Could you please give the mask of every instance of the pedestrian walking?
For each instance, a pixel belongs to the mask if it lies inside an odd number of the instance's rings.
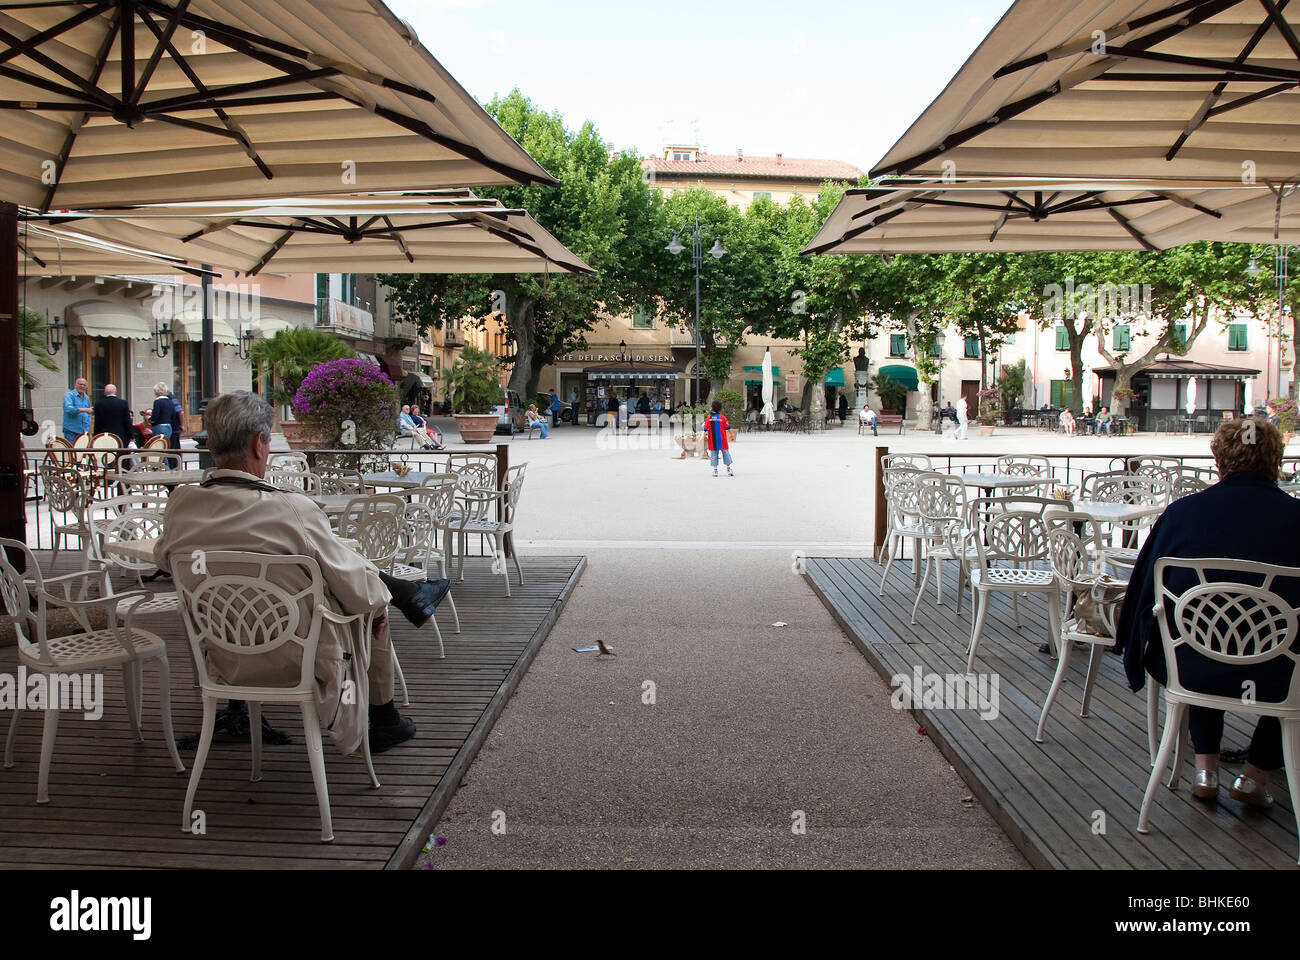
[[[116,436],[121,447],[126,447],[133,437],[133,429],[130,406],[118,396],[115,384],[105,384],[104,396],[94,404],[94,428],[97,433],[110,433]]]
[[[961,398],[957,403],[956,408],[956,416],[958,427],[955,436],[956,439],[967,440],[968,418],[967,406],[965,398]]]
[[[560,420],[561,403],[559,398],[555,389],[550,390],[550,404],[549,409],[552,419],[552,427],[558,427]]]
[[[845,423],[849,409],[849,403],[846,395],[842,391],[839,396],[838,407],[838,416],[842,426]]]
[[[722,413],[722,403],[715,400],[711,405],[712,412],[705,421],[706,443],[714,478],[718,476],[718,464],[720,455],[727,469],[727,476],[734,476],[733,461],[729,448],[727,433],[729,426],[726,418]]]
[[[154,391],[155,399],[150,414],[150,422],[153,434],[161,434],[169,438],[168,446],[172,448],[173,422],[175,412],[172,404],[170,387],[165,383],[160,381],[154,385]]]

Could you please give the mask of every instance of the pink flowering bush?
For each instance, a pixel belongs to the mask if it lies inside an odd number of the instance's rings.
[[[314,434],[318,443],[327,448],[387,449],[392,446],[397,430],[398,390],[375,362],[359,359],[339,359],[319,364],[310,370],[295,393],[291,405],[295,418]]]
[[[982,424],[990,425],[995,423],[1001,411],[1001,405],[1000,390],[991,388],[978,391],[976,395],[978,407],[977,421]]]

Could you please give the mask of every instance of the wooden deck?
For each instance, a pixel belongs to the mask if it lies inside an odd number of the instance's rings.
[[[1219,805],[1202,804],[1189,796],[1190,757],[1177,790],[1158,789],[1148,836],[1136,833],[1138,813],[1150,772],[1146,732],[1145,691],[1134,695],[1125,681],[1119,658],[1108,654],[1094,690],[1088,719],[1078,717],[1088,654],[1075,651],[1070,675],[1053,708],[1041,746],[1032,739],[1056,662],[1036,649],[1046,638],[1046,608],[1042,600],[1020,599],[1023,629],[1015,626],[1009,599],[999,595],[993,602],[974,669],[999,676],[1000,715],[988,722],[973,710],[914,709],[919,722],[1033,865],[1045,868],[1098,869],[1296,868],[1297,835],[1284,776],[1274,775],[1271,789],[1278,801],[1270,812],[1248,811],[1227,797],[1225,782]],[[869,559],[815,558],[807,560],[806,578],[844,629],[887,682],[895,674],[911,675],[918,664],[926,674],[964,674],[970,625],[967,596],[959,618],[954,611],[955,568],[945,571],[945,606],[936,607],[932,580],[913,626],[910,622],[915,590],[909,562],[895,562],[883,596],[877,596],[884,567]],[[1229,714],[1223,748],[1245,747],[1254,719]],[[1225,765],[1221,781],[1238,768]]]
[[[160,733],[156,671],[145,670],[144,744],[133,741],[124,712],[120,674],[106,675],[104,717],[92,723],[73,713],[61,717],[50,781],[50,804],[34,803],[42,723],[28,715],[19,732],[15,768],[0,771],[0,868],[403,868],[411,866],[500,712],[550,630],[585,566],[582,557],[523,557],[525,584],[512,583],[513,598],[504,598],[502,577],[490,573],[488,560],[467,559],[464,583],[453,588],[464,631],[455,635],[450,612],[439,611],[447,659],[439,659],[436,639],[428,625],[418,632],[399,617],[393,618],[395,643],[410,691],[411,705],[398,707],[417,722],[416,738],[374,758],[381,789],[371,789],[360,757],[346,759],[326,745],[327,769],[335,842],[320,844],[318,811],[296,708],[268,705],[263,711],[273,724],[293,736],[293,744],[264,748],[262,782],[249,782],[250,745],[215,742],[194,805],[206,814],[206,836],[189,836],[181,832],[180,819],[188,775],[173,772]],[[194,689],[179,619],[154,621],[147,626],[168,640],[176,736],[197,732],[201,717],[200,699]],[[16,670],[15,647],[0,646],[0,672]],[[72,568],[60,553],[58,571]],[[188,769],[194,752],[181,751]]]

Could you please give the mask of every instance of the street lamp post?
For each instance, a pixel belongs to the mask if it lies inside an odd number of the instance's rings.
[[[1279,310],[1277,322],[1277,337],[1279,346],[1277,392],[1281,395],[1282,365],[1282,343],[1283,325],[1287,311],[1285,300],[1286,289],[1289,282],[1289,258],[1292,253],[1300,253],[1300,245],[1277,244],[1270,246],[1274,254],[1274,275],[1276,279]],[[1253,255],[1245,272],[1254,280],[1262,271]]]
[[[702,226],[697,212],[693,224],[687,223],[675,232],[671,242],[665,249],[673,255],[680,255],[686,248],[680,241],[681,234],[686,233],[691,237],[691,251],[695,274],[695,305],[694,332],[696,359],[694,381],[694,403],[700,403],[701,342],[700,327],[700,283],[704,236],[707,231]],[[707,252],[718,260],[727,253],[719,238],[710,233],[714,240],[713,246]]]

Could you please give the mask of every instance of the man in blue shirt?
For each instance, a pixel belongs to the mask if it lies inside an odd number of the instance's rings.
[[[91,424],[91,402],[87,392],[88,384],[85,378],[78,378],[75,382],[74,388],[66,393],[63,399],[63,436],[72,443],[78,435],[89,432]]]

